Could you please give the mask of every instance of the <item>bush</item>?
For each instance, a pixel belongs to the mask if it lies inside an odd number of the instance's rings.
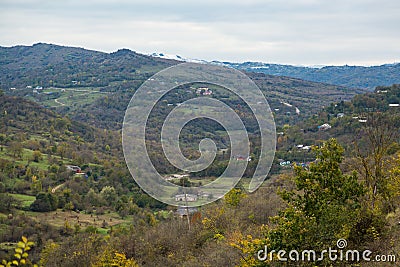
[[[57,209],[58,201],[57,197],[56,196],[51,194],[52,193],[40,193],[36,196],[36,200],[31,204],[30,208],[32,211],[43,212],[53,211]]]

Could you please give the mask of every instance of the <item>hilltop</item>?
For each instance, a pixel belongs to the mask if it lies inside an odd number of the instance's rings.
[[[4,89],[13,88],[21,88],[26,86],[59,87],[100,87],[109,85],[113,82],[118,81],[141,79],[148,78],[148,75],[176,63],[176,61],[160,59],[140,54],[127,49],[121,49],[113,53],[105,53],[77,47],[71,47],[42,43],[38,43],[31,46],[0,47],[0,75],[1,73],[0,87]]]

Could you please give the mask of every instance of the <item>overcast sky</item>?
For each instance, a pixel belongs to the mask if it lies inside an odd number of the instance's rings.
[[[142,53],[162,52],[192,58],[210,60],[222,60],[238,62],[249,61],[303,65],[377,65],[387,63],[400,62],[400,0],[227,0],[202,0],[198,1],[178,0],[60,0],[0,0],[0,46],[29,45],[42,42],[81,47],[108,52],[112,52],[124,47]]]

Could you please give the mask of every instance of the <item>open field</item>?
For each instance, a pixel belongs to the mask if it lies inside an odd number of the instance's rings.
[[[0,152],[0,158],[15,162],[17,164],[21,164],[26,166],[29,165],[29,166],[38,168],[40,170],[47,170],[50,165],[47,158],[47,154],[42,154],[42,159],[37,162],[33,161],[32,158],[33,151],[29,149],[25,149],[25,147],[22,151],[22,154],[20,158],[14,158],[11,154],[8,147],[7,146],[3,146],[3,148]],[[61,157],[53,155],[54,156],[51,157],[59,159],[58,160],[63,162],[63,164],[70,164],[69,160],[65,158],[62,161]]]
[[[50,96],[53,94],[57,94],[58,98],[53,98],[40,102],[44,105],[49,107],[74,106],[78,106],[87,104],[92,103],[97,99],[108,93],[104,92],[100,92],[99,89],[101,88],[86,87],[82,88],[76,88],[78,89],[72,88],[50,88],[43,90],[43,94],[49,94]]]
[[[8,194],[11,196],[20,201],[21,201],[21,207],[24,208],[29,208],[30,205],[35,201],[36,197],[34,196],[27,195],[21,194]]]
[[[106,213],[102,215],[91,214],[87,214],[82,212],[68,211],[63,211],[60,209],[50,212],[36,212],[28,211],[24,213],[31,217],[40,222],[44,222],[59,228],[65,227],[67,224],[71,227],[78,227],[81,229],[85,229],[90,226],[97,228],[99,232],[103,232],[105,233],[109,230],[111,226],[115,226],[119,224],[127,222],[130,219],[122,219],[118,214],[114,212]]]

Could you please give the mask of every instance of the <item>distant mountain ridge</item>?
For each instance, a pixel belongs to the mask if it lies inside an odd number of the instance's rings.
[[[24,80],[26,82],[38,74],[39,70],[47,72],[46,76],[52,72],[52,65],[63,65],[68,74],[72,64],[75,69],[77,63],[79,71],[85,73],[90,72],[94,67],[100,74],[104,70],[109,70],[107,66],[116,66],[119,61],[124,67],[120,69],[114,67],[112,71],[119,72],[128,76],[143,66],[156,66],[157,70],[182,62],[207,63],[221,65],[249,72],[263,73],[269,75],[292,77],[304,80],[341,86],[351,88],[372,90],[377,86],[388,86],[394,84],[400,84],[400,63],[368,67],[360,66],[334,66],[312,67],[298,66],[257,62],[248,62],[238,63],[223,61],[208,61],[200,59],[187,58],[179,55],[173,55],[162,53],[153,53],[146,56],[127,49],[121,49],[112,53],[106,53],[74,47],[68,47],[41,43],[29,46],[0,47],[0,88],[15,87]],[[8,76],[11,72],[15,73],[34,74],[31,76],[16,80]],[[74,80],[76,71],[71,71],[69,77]],[[66,80],[64,84],[59,82],[58,86],[67,86],[70,81]],[[104,85],[111,81],[103,81],[95,85]],[[93,85],[94,81],[87,81],[86,85]],[[127,60],[130,60],[130,67],[125,64]],[[38,76],[38,83],[43,83]]]
[[[31,46],[0,47],[0,87],[6,94],[24,97],[48,108],[55,109],[59,114],[67,115],[74,120],[81,121],[100,128],[113,129],[121,129],[124,113],[129,101],[136,90],[143,82],[159,71],[185,60],[181,56],[179,61],[174,59],[167,59],[165,54],[156,57],[137,53],[128,49],[121,49],[112,53],[107,53],[89,50],[81,48],[39,43]],[[275,121],[277,125],[290,124],[314,114],[324,106],[339,100],[349,100],[356,94],[365,92],[365,90],[303,80],[296,78],[272,75],[256,72],[244,72],[256,83],[267,98],[269,103],[275,114]],[[175,96],[171,103],[183,102],[184,94]],[[227,64],[225,63],[213,62],[213,64]],[[287,102],[291,107],[282,104]]]
[[[346,65],[342,66],[327,66],[319,68],[286,65],[262,63],[252,62],[238,63],[222,62],[223,65],[238,69],[244,70],[250,72],[260,72],[265,74],[292,77],[310,81],[319,82],[343,86],[351,88],[369,89],[371,90],[378,86],[387,86],[400,83],[400,63],[394,64],[386,64],[378,66],[365,67],[363,66],[350,66]]]
[[[261,62],[248,62],[238,63],[223,61],[212,61],[208,62],[204,60],[196,59],[188,59],[184,57],[176,55],[176,56],[160,53],[154,53],[150,56],[161,58],[175,59],[181,61],[216,64],[250,72],[255,72],[279,76],[285,76],[305,80],[342,86],[351,88],[366,89],[372,90],[377,86],[387,86],[400,83],[400,63],[388,64],[367,67],[363,66],[351,66],[347,65],[341,66],[320,66],[312,67],[265,63]]]

